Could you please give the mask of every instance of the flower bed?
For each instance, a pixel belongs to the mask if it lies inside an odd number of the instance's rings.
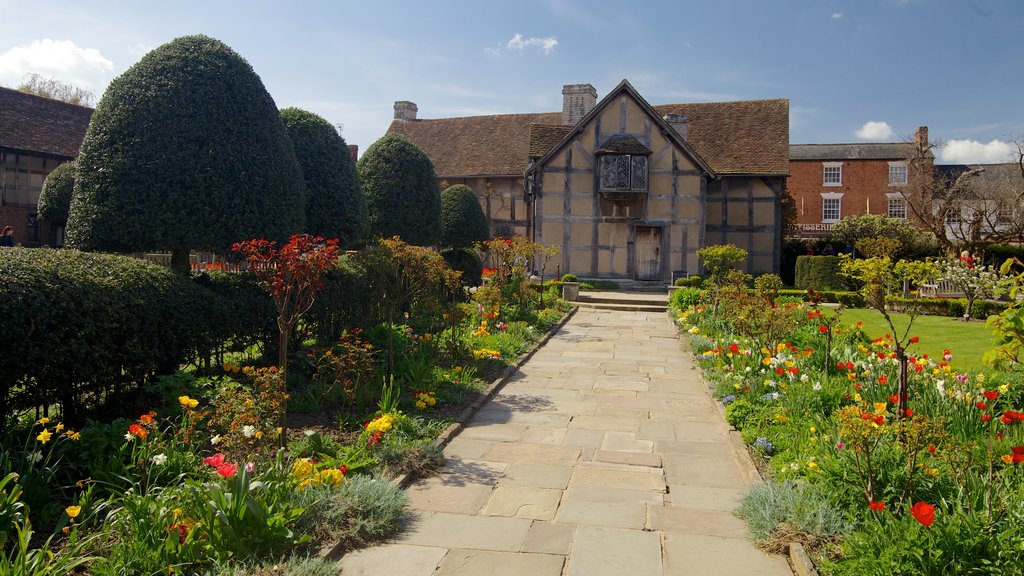
[[[766,485],[752,488],[739,510],[758,539],[772,549],[794,540],[809,545],[825,574],[1020,574],[1024,540],[1024,387],[1013,373],[957,370],[953,351],[946,350],[940,358],[914,352],[919,339],[908,334],[870,339],[860,329],[841,330],[838,313],[822,311],[811,304],[763,305],[760,310],[724,293],[716,308],[706,301],[674,312],[717,396],[726,405],[727,421],[738,429],[767,474]],[[900,410],[897,338],[908,348],[908,397]]]

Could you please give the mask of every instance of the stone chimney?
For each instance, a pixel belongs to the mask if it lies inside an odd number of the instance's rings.
[[[679,135],[684,141],[687,139],[688,133],[688,118],[685,114],[672,113],[668,113],[663,118]]]
[[[349,155],[353,163],[357,162],[358,158],[358,145],[352,144],[347,144],[347,150]]]
[[[595,88],[590,83],[585,84],[570,84],[564,85],[562,90],[563,98],[563,116],[562,123],[568,125],[576,125],[587,114],[594,108],[597,102],[597,93]]]
[[[915,130],[914,137],[914,144],[920,147],[927,148],[929,144],[928,130],[928,126],[920,126]]]
[[[408,101],[396,101],[394,104],[394,120],[417,120],[417,113],[418,109],[415,103]]]

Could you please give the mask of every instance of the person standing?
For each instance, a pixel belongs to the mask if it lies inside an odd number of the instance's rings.
[[[0,247],[14,247],[14,230],[12,226],[6,225],[0,231]]]

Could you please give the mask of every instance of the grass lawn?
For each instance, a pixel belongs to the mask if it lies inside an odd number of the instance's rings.
[[[992,347],[994,339],[983,321],[964,322],[958,319],[947,317],[921,315],[916,317],[910,335],[920,337],[920,343],[909,346],[909,353],[916,355],[927,353],[932,359],[941,359],[943,349],[949,349],[954,357],[951,364],[954,368],[965,371],[969,370],[988,369],[981,361],[983,353]],[[841,323],[845,326],[851,326],[861,321],[864,332],[872,338],[882,336],[891,331],[879,312],[868,309],[847,309],[842,312]],[[908,316],[904,314],[892,314],[892,319],[900,335],[908,323]]]

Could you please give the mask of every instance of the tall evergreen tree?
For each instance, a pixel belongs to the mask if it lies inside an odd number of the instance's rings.
[[[428,246],[437,244],[441,237],[440,214],[440,189],[431,161],[423,151],[404,136],[392,133],[383,137],[370,146],[362,156],[357,165],[361,184],[367,203],[371,233],[379,237],[389,238],[396,235],[409,244]]]
[[[473,190],[465,185],[459,184],[448,187],[441,192],[441,220],[442,234],[441,245],[445,247],[471,247],[477,242],[483,242],[490,239],[488,223],[479,200]]]
[[[366,212],[366,203],[361,191],[355,165],[350,157],[347,145],[335,128],[325,119],[311,112],[296,108],[288,108],[281,111],[281,117],[295,150],[297,158],[302,169],[306,190],[306,231],[310,234],[339,239],[343,245],[353,245],[367,235],[368,227]]]
[[[82,145],[67,234],[68,246],[91,250],[121,251],[172,250],[172,267],[187,271],[189,250],[202,249],[226,253],[232,243],[258,237],[282,240],[303,229],[305,197],[302,173],[275,104],[251,66],[225,44],[203,35],[181,37],[150,52],[111,83],[99,102]]]

